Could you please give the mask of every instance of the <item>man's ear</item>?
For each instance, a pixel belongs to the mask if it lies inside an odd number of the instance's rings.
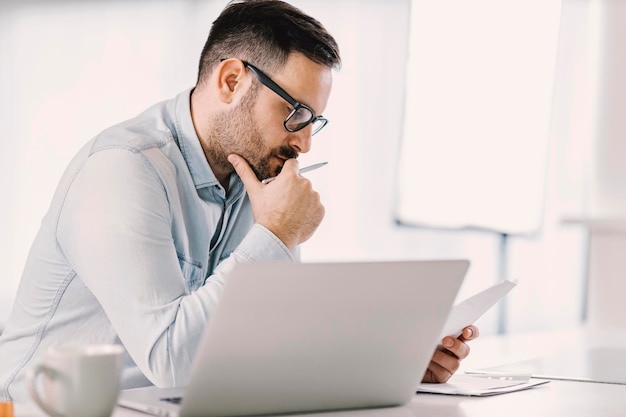
[[[231,58],[221,62],[217,68],[216,85],[220,101],[229,104],[238,102],[245,94],[250,86],[250,77],[243,62],[238,59]]]

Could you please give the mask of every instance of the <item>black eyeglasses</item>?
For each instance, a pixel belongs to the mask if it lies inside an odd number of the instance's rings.
[[[282,88],[256,67],[246,61],[242,61],[246,67],[252,71],[260,82],[281,97],[291,105],[293,109],[285,119],[283,124],[286,130],[290,132],[296,132],[304,128],[311,123],[312,129],[311,135],[318,133],[329,121],[322,116],[316,116],[311,108],[297,101],[292,97]]]

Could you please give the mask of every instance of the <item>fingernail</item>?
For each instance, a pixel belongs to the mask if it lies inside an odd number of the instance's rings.
[[[470,328],[466,328],[465,335],[466,338],[471,338],[473,335],[473,330]]]
[[[451,338],[447,337],[443,339],[443,345],[448,348],[454,346],[454,342]]]
[[[227,158],[230,163],[233,164],[234,164],[234,163],[236,159],[236,158],[233,154],[229,154]]]

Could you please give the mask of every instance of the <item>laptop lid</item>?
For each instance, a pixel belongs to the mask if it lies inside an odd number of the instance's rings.
[[[362,408],[399,405],[408,402],[415,393],[439,340],[440,334],[469,264],[463,260],[445,261],[405,261],[330,263],[250,263],[237,265],[227,279],[220,302],[208,324],[196,355],[194,368],[178,414],[183,417],[265,414]],[[122,405],[133,406],[124,392],[120,401]],[[175,415],[171,411],[158,413],[153,410],[152,414]]]

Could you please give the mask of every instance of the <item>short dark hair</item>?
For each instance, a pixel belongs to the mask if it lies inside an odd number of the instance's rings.
[[[336,41],[319,22],[288,3],[278,0],[232,0],[214,22],[201,54],[197,82],[200,83],[206,79],[220,60],[235,57],[250,62],[271,74],[284,66],[290,54],[294,52],[301,53],[314,62],[332,68],[338,68],[342,65]]]

